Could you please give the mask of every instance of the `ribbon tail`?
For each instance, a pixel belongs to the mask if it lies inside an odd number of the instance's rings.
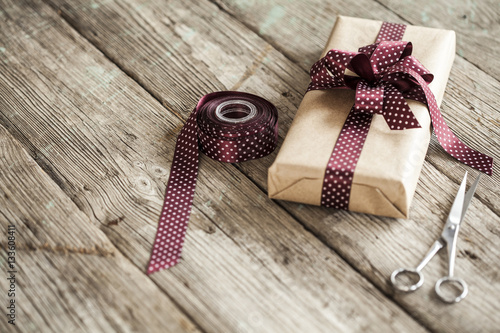
[[[421,126],[411,110],[401,92],[397,90],[392,84],[385,84],[384,101],[384,108],[383,115],[391,130],[401,130],[415,128],[421,128]]]
[[[417,85],[404,93],[403,96],[406,99],[410,99],[424,104],[427,105],[427,102],[425,94],[423,90],[420,86]]]
[[[180,261],[180,257],[190,215],[194,195],[199,161],[199,155],[196,118],[197,112],[197,107],[191,114],[180,133],[177,140],[175,151],[166,191],[165,198],[151,255],[147,270],[147,274],[151,274],[158,271],[174,266]]]
[[[475,150],[467,146],[453,133],[446,123],[442,115],[432,92],[423,78],[415,72],[411,70],[407,72],[416,79],[424,91],[432,122],[433,128],[439,143],[446,152],[461,162],[481,172],[483,172],[491,176],[492,174],[492,170],[493,158]]]

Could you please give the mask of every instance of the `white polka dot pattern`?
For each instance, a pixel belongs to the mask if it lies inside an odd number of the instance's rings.
[[[240,92],[216,92],[203,97],[187,120],[178,137],[162,210],[147,272],[149,274],[174,265],[179,262],[194,195],[198,170],[199,149],[212,158],[222,162],[235,163],[258,158],[268,155],[276,148],[278,136],[278,116],[276,108],[269,102],[257,96]],[[256,106],[256,114],[245,122],[234,123],[229,120],[225,121],[216,115],[217,106],[228,101],[234,101],[234,105],[238,106],[238,101],[245,101]]]
[[[383,22],[383,23],[379,31],[378,38],[377,36],[376,43],[378,43],[384,41],[398,41],[402,40],[404,33],[406,29],[406,25],[388,22]]]
[[[462,162],[478,170],[491,175],[492,169],[492,158],[465,146],[449,129],[442,116],[428,84],[433,80],[433,76],[418,60],[411,56],[413,44],[401,41],[406,25],[384,22],[382,26],[375,44],[362,47],[357,52],[331,50],[310,69],[311,81],[308,90],[337,89],[348,88],[356,90],[355,101],[338,138],[325,171],[321,205],[341,209],[348,209],[351,186],[355,168],[370,126],[373,113],[382,115],[392,130],[403,130],[421,127],[411,111],[405,99],[412,99],[428,105],[434,130],[439,142],[448,153]],[[346,68],[354,72],[359,76],[344,75]]]
[[[327,166],[324,179],[322,192],[321,203],[322,206],[348,210],[349,201],[351,186],[355,168],[360,155],[369,130],[372,118],[372,113],[356,112],[353,107],[350,112],[342,129]]]

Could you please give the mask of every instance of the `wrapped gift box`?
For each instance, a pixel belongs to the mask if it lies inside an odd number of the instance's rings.
[[[414,194],[429,143],[431,134],[429,111],[424,104],[411,100],[406,100],[422,128],[399,130],[391,130],[381,115],[375,114],[365,143],[354,173],[348,210],[391,217],[407,218],[411,201]],[[309,91],[305,95],[285,140],[275,161],[269,169],[268,180],[268,189],[270,198],[292,201],[320,206],[323,183],[326,167],[340,132],[354,101],[355,90],[330,89]],[[411,41],[413,45],[413,55],[434,75],[434,79],[429,86],[440,105],[455,55],[455,35],[453,31],[413,26],[407,26],[403,37],[403,41]],[[323,56],[331,49],[357,51],[359,47],[374,43],[383,21],[377,21],[339,16],[322,55]]]

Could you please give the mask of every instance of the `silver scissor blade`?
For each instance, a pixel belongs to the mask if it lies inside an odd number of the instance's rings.
[[[460,221],[461,224],[463,220],[469,205],[469,204],[473,197],[480,179],[481,175],[482,174],[479,174],[474,182],[469,189],[465,195],[464,201],[464,205],[462,209],[462,213]]]
[[[456,225],[460,224],[462,216],[462,212],[464,204],[465,191],[467,176],[467,172],[466,172],[458,191],[454,201],[447,220],[447,224],[445,225],[451,224]]]

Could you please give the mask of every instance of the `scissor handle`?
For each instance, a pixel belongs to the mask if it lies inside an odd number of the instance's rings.
[[[411,292],[416,290],[421,287],[424,282],[424,276],[419,270],[407,268],[401,268],[394,271],[391,275],[390,279],[393,287],[399,291],[404,292]],[[416,276],[418,279],[414,284],[409,285],[404,282],[398,281],[398,278],[407,277],[408,281],[412,281]]]
[[[456,303],[460,302],[464,298],[465,298],[468,292],[468,287],[465,281],[459,278],[451,277],[447,276],[438,280],[435,286],[435,291],[439,298],[444,302],[452,304],[452,303]],[[461,294],[451,294],[443,292],[442,287],[443,283],[444,285],[449,284],[455,286],[455,290]]]

